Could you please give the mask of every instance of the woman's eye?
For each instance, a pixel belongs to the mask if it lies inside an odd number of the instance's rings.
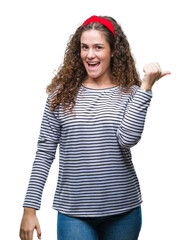
[[[98,50],[102,49],[102,47],[100,46],[96,46],[97,51]]]
[[[81,48],[85,50],[88,48],[86,45],[82,45]]]

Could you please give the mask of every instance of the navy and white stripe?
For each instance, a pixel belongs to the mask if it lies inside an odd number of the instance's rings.
[[[143,131],[146,114],[152,95],[142,90],[137,86],[133,86],[131,93],[124,93],[120,91],[118,86],[104,89],[92,89],[81,86],[78,93],[75,108],[76,115],[72,115],[67,110],[64,114],[61,107],[52,112],[49,109],[49,98],[47,101],[43,117],[36,155],[29,184],[24,203],[24,207],[32,207],[36,209],[40,208],[43,189],[52,163],[54,159],[56,150],[58,144],[60,145],[59,162],[59,172],[58,181],[53,204],[53,208],[65,214],[73,216],[89,217],[104,216],[122,213],[140,205],[142,201],[139,183],[132,162],[130,148],[134,146],[140,139]]]

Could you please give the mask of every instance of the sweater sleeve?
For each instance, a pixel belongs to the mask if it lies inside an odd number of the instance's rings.
[[[124,116],[124,117],[116,133],[117,138],[119,143],[121,147],[128,148],[130,148],[137,144],[141,138],[142,133],[144,128],[145,120],[148,108],[152,97],[152,93],[151,93],[144,91],[138,87],[137,86],[129,100]]]
[[[41,125],[40,133],[37,146],[37,150],[31,174],[29,183],[24,202],[23,207],[31,207],[36,209],[40,209],[42,193],[48,176],[51,165],[55,157],[55,155],[60,136],[60,125],[57,117],[55,111],[53,112],[49,110],[49,100],[48,98],[45,108]]]

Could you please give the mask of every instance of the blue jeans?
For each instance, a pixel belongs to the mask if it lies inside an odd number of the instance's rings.
[[[141,207],[137,207],[137,208],[122,214],[104,217],[70,217],[58,212],[57,231],[57,239],[60,240],[137,240],[140,232],[142,222]]]

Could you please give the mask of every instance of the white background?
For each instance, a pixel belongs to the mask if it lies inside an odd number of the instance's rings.
[[[189,98],[190,77],[189,70],[190,42],[189,25],[190,21],[188,1],[151,0],[115,1],[107,0],[86,1],[30,0],[7,0],[0,3],[0,42],[0,72],[1,82],[0,87],[1,131],[1,166],[0,170],[1,208],[0,214],[1,222],[1,239],[12,240],[19,239],[19,228],[23,210],[22,206],[35,154],[40,125],[46,99],[45,87],[50,83],[55,71],[61,63],[64,56],[64,51],[69,37],[84,20],[92,15],[108,15],[114,17],[121,25],[129,40],[136,61],[138,69],[142,76],[142,69],[144,65],[158,60],[163,70],[170,70],[172,74],[160,80],[153,88],[153,98],[148,112],[146,124],[142,139],[138,145],[132,149],[134,163],[140,182],[144,201],[142,205],[143,215],[143,225],[139,240],[183,240],[190,239],[189,228],[190,201],[189,146],[190,129]],[[37,213],[40,221],[43,240],[56,240],[56,212],[51,208],[58,174],[58,159],[56,158],[50,172],[44,191],[41,210]]]

